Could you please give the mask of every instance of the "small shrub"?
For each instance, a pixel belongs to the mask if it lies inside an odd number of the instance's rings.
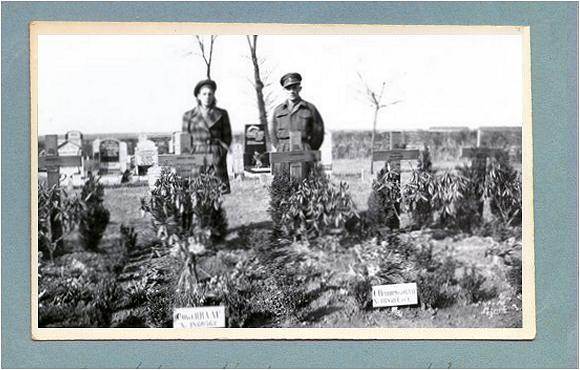
[[[422,245],[415,255],[416,269],[416,279],[420,303],[425,307],[438,308],[447,307],[455,302],[457,292],[452,288],[456,284],[455,273],[457,262],[450,256],[443,258],[433,253],[432,245]]]
[[[367,242],[353,248],[355,262],[352,267],[355,277],[349,284],[350,290],[361,309],[369,309],[372,302],[372,286],[377,285],[402,283],[407,281],[408,273],[411,269],[411,265],[408,261],[401,253],[400,243],[397,238],[391,238],[391,243],[383,243],[379,246]]]
[[[135,249],[137,242],[137,234],[135,231],[134,227],[125,226],[123,223],[120,227],[121,241],[124,250],[129,253]]]
[[[202,170],[198,176],[193,178],[182,178],[164,168],[153,190],[149,199],[141,198],[141,209],[152,216],[152,224],[158,236],[164,241],[172,235],[176,236],[182,241],[193,235],[195,229],[206,229],[210,230],[212,242],[220,242],[225,238],[227,227],[227,221],[225,211],[222,207],[223,198],[220,188],[220,180],[215,176],[214,169],[210,167]]]
[[[423,150],[420,151],[420,154],[418,160],[417,167],[418,172],[431,173],[433,172],[432,168],[432,164],[431,157],[429,149],[426,145],[424,145]]]
[[[268,210],[272,219],[273,231],[272,235],[274,239],[282,235],[282,216],[288,212],[289,205],[286,201],[297,190],[299,183],[297,180],[291,177],[288,171],[282,170],[274,175],[272,182],[269,188],[270,196],[270,202]]]
[[[81,192],[81,196],[83,207],[80,217],[79,229],[82,244],[87,250],[94,251],[99,251],[98,247],[109,221],[110,215],[109,211],[103,206],[104,186],[100,183],[98,178],[91,175],[84,184]]]
[[[372,191],[368,201],[368,208],[367,217],[370,224],[379,227],[388,227],[392,229],[398,229],[400,222],[401,187],[400,182],[400,173],[394,170],[388,162],[378,173],[372,184]]]
[[[514,226],[521,225],[522,218],[522,189],[521,178],[518,172],[511,166],[507,157],[503,156],[498,156],[489,160],[488,173],[485,184],[485,196],[489,198],[491,211],[503,225],[510,226]]]
[[[433,220],[433,215],[432,200],[435,189],[435,177],[429,172],[421,170],[420,167],[412,171],[411,179],[403,188],[404,197],[409,210],[412,215],[414,224],[420,227],[429,226]]]
[[[280,200],[280,206],[282,210],[280,222],[282,235],[287,237],[310,239],[330,233],[340,233],[351,220],[359,217],[349,191],[347,182],[341,182],[337,185],[333,183],[320,171],[311,171],[310,175],[300,183],[294,192],[286,199]]]
[[[522,275],[523,277],[522,268],[522,261],[518,258],[513,258],[512,264],[507,272],[507,280],[510,285],[515,289],[516,293],[522,294]]]
[[[465,222],[473,222],[473,213],[464,211],[472,205],[466,197],[467,189],[470,184],[469,180],[462,176],[447,171],[436,176],[434,183],[432,195],[432,208],[439,218],[439,224],[444,227],[451,228],[463,227]]]
[[[105,276],[92,271],[76,276],[72,274],[71,270],[64,268],[55,276],[50,276],[47,272],[45,277],[39,281],[39,321],[39,327],[56,326],[61,327],[110,327],[111,319],[121,295],[120,291],[113,276],[109,275]]]
[[[487,300],[497,295],[495,289],[488,290],[483,287],[486,281],[485,277],[474,267],[476,266],[471,266],[467,272],[464,275],[459,282],[460,287],[462,288],[462,292],[468,302],[475,303]]]
[[[190,179],[190,189],[194,215],[198,221],[201,228],[208,228],[211,232],[211,237],[214,242],[219,242],[224,240],[227,232],[227,220],[225,210],[222,206],[223,201],[222,182],[219,177],[216,176],[214,168],[211,166],[201,170],[199,175]]]
[[[50,188],[41,183],[38,190],[38,248],[40,252],[43,252],[42,256],[48,256],[51,261],[58,255],[63,252],[64,238],[73,231],[77,224],[81,210],[81,204],[77,198],[68,196],[64,189],[54,186]]]
[[[171,328],[173,320],[173,292],[168,286],[160,289],[151,289],[147,291],[147,323],[150,327],[159,328]]]
[[[181,262],[181,267],[178,280],[176,286],[176,303],[183,307],[194,307],[204,305],[207,294],[207,288],[200,280],[198,272],[197,259],[202,255],[206,253],[206,248],[207,242],[211,232],[207,229],[203,230],[198,227],[194,230],[193,235],[183,240],[174,234],[168,239],[168,244],[172,246],[171,253],[174,256]]]
[[[351,283],[349,288],[351,293],[356,301],[359,308],[363,310],[370,309],[372,304],[372,283],[370,279],[364,277],[358,279]]]
[[[484,191],[485,181],[485,169],[478,167],[475,162],[470,165],[465,165],[457,168],[458,174],[464,181],[462,188],[462,200],[457,209],[456,220],[456,226],[462,230],[466,231],[470,231],[482,224]]]

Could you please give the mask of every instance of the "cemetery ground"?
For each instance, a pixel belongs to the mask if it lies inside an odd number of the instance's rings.
[[[311,240],[277,242],[272,237],[272,220],[268,210],[270,199],[268,184],[258,178],[241,180],[232,180],[232,193],[225,196],[222,205],[226,212],[228,230],[225,239],[197,257],[195,273],[199,281],[206,281],[212,288],[200,293],[204,305],[224,304],[228,306],[227,323],[233,327],[521,327],[521,227],[497,233],[484,227],[469,232],[440,228],[414,227],[408,214],[401,214],[401,231],[377,230],[355,233],[330,234]],[[97,252],[82,248],[78,229],[66,237],[63,251],[51,262],[39,258],[39,327],[172,327],[172,308],[184,304],[176,301],[176,286],[182,263],[160,240],[158,231],[152,228],[150,215],[141,211],[141,198],[149,196],[149,188],[145,185],[138,187],[105,187],[104,206],[110,211],[110,219]],[[334,181],[346,181],[357,211],[364,214],[371,191],[372,178],[368,172],[361,175],[361,167],[368,167],[365,160],[342,160],[334,162]],[[417,282],[421,302],[415,306],[373,308],[370,297],[371,286],[378,281],[393,283]],[[433,163],[436,170],[454,168],[459,162]],[[409,174],[403,166],[402,183],[408,181]],[[121,225],[133,227],[134,231],[120,229]],[[388,261],[387,266],[378,264],[380,260]]]

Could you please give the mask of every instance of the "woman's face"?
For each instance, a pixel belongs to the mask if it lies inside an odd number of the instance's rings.
[[[202,88],[201,86],[199,93],[198,92],[197,98],[205,108],[213,104],[214,100],[214,91],[208,86],[203,86]]]

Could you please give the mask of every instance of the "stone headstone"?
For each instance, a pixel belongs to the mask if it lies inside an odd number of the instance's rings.
[[[68,140],[58,146],[58,154],[60,157],[73,156],[82,156],[82,147],[80,142],[76,141],[68,141]],[[60,175],[63,181],[67,182],[72,181],[73,174],[74,175],[83,173],[83,165],[81,160],[80,164],[67,165],[65,164],[60,167]]]
[[[246,125],[244,135],[244,147],[243,164],[245,171],[253,173],[266,172],[270,172],[270,166],[266,143],[267,128],[266,125],[259,124],[257,125]]]
[[[79,131],[73,130],[75,131],[70,131],[65,134],[65,139],[66,141],[74,144],[80,147],[82,147],[82,142],[83,136],[81,132]]]
[[[244,149],[243,144],[239,143],[232,144],[228,153],[227,159],[228,169],[228,173],[232,175],[236,178],[240,175],[244,175]]]
[[[178,155],[185,154],[190,154],[191,144],[191,135],[186,132],[174,132],[172,136],[170,147],[174,148],[172,154]]]
[[[137,168],[138,174],[141,175],[146,173],[148,168],[158,163],[158,151],[157,147],[154,142],[145,138],[144,140],[140,140],[137,144],[135,151],[135,165]]]
[[[321,153],[321,163],[326,173],[332,172],[332,132],[325,132],[324,140],[320,149]]]
[[[148,168],[147,171],[147,177],[149,189],[151,190],[155,188],[155,184],[156,182],[159,178],[160,177],[162,168],[158,165],[154,165],[154,166]]]
[[[127,143],[113,139],[99,140],[98,155],[100,171],[102,174],[123,173],[127,168],[127,162],[128,158],[127,151]]]

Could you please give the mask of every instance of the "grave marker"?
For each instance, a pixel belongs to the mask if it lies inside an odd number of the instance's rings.
[[[47,135],[45,138],[45,151],[46,155],[39,157],[39,170],[46,171],[48,179],[48,186],[51,187],[55,185],[59,186],[60,176],[60,167],[82,167],[82,156],[78,155],[73,156],[69,155],[65,156],[59,156],[58,151],[58,135]]]
[[[145,174],[148,168],[158,163],[158,149],[154,142],[146,138],[146,136],[142,136],[138,142],[135,151],[135,165],[137,170],[137,174],[140,175]]]
[[[473,167],[480,173],[485,182],[487,175],[487,163],[489,158],[505,152],[503,149],[480,147],[461,147],[461,158],[466,158],[471,159]],[[489,199],[484,198],[479,207],[479,211],[485,221],[490,221],[492,217],[490,209]]]
[[[148,168],[147,173],[148,185],[150,190],[154,190],[156,182],[159,178],[161,174],[161,169],[162,168],[157,165]]]
[[[270,165],[266,142],[267,129],[265,124],[259,124],[257,125],[245,125],[244,144],[244,149],[243,160],[244,170],[253,173],[259,173],[270,172]]]
[[[83,157],[82,148],[82,134],[77,131],[70,131],[65,134],[65,141],[58,146],[58,153],[59,157],[79,156]],[[83,173],[86,159],[82,158],[82,162],[80,166],[74,165],[72,166],[64,165],[59,168],[59,176],[61,182],[66,180],[68,188],[79,185],[78,176]]]
[[[97,149],[97,156],[99,163],[99,170],[100,174],[110,174],[115,173],[122,174],[127,168],[127,143],[114,139],[107,139],[101,140],[97,139],[93,144],[93,150]],[[95,149],[95,144],[98,145]]]
[[[290,177],[300,180],[304,179],[306,177],[308,169],[308,164],[320,161],[321,157],[320,151],[303,150],[303,147],[301,139],[301,133],[297,131],[290,131],[290,145],[291,151],[285,152],[270,152],[270,161],[272,168],[272,173],[275,174],[281,172],[285,166],[289,171]]]
[[[177,140],[180,143],[179,148],[180,154],[166,154],[158,156],[158,165],[161,167],[169,167],[174,168],[179,176],[191,176],[194,169],[205,166],[216,164],[219,158],[211,154],[205,153],[195,153],[187,154],[191,152],[191,144],[189,139],[189,133],[183,132],[178,135],[174,135],[174,137],[179,136]]]
[[[372,161],[375,162],[380,161],[389,163],[397,174],[395,181],[400,185],[401,179],[401,160],[415,160],[419,159],[420,151],[416,149],[391,149],[393,150],[381,151],[377,151],[373,153]],[[393,219],[388,221],[389,227],[396,229],[400,228],[400,221],[398,217],[394,217]],[[400,204],[395,204],[395,208],[398,214],[400,214]]]
[[[187,329],[202,328],[225,328],[225,306],[207,306],[205,307],[197,307],[175,308],[173,312],[173,328],[183,328]]]
[[[332,173],[332,132],[325,132],[324,140],[320,148],[321,156],[321,162],[322,166],[326,173]]]
[[[372,299],[374,308],[410,305],[414,305],[418,304],[417,291],[417,287],[416,283],[405,283],[401,284],[393,284],[373,286],[372,289]]]

